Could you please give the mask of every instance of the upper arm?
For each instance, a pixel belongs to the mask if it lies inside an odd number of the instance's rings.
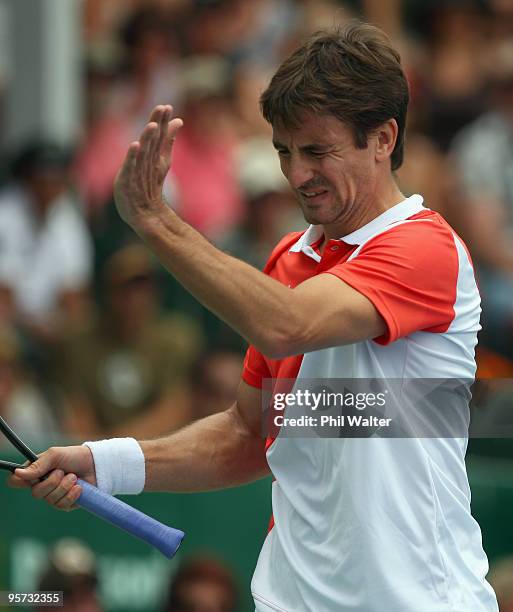
[[[339,278],[331,274],[321,274],[304,282],[294,289],[295,301],[300,311],[301,325],[302,329],[301,333],[295,341],[294,353],[302,353],[338,345],[348,344],[373,338],[383,335],[386,330],[385,321],[370,299]]]
[[[241,379],[238,389],[236,402],[230,409],[239,420],[243,428],[247,430],[248,435],[253,436],[260,439],[264,450],[265,442],[263,435],[262,420],[263,411],[262,404],[262,389],[251,386]]]
[[[293,311],[298,313],[295,324],[296,332],[291,346],[287,347],[290,352],[304,352],[371,339],[381,344],[387,344],[417,331],[445,332],[455,318],[454,308],[460,263],[454,236],[450,228],[441,221],[420,221],[402,224],[369,240],[354,259],[336,265],[320,275],[307,280],[294,290]]]
[[[240,448],[238,452],[239,468],[244,466],[245,474],[244,483],[265,476],[270,471],[266,456],[265,438],[263,432],[261,394],[261,389],[253,387],[241,380],[238,391],[236,402],[228,411],[230,418],[230,426]]]

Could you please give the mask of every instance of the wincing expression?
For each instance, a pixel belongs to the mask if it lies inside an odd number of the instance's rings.
[[[323,225],[331,237],[339,237],[355,230],[373,217],[371,213],[375,186],[378,174],[375,156],[375,138],[370,134],[366,149],[358,149],[355,145],[353,133],[347,125],[331,115],[321,115],[305,114],[302,118],[301,125],[296,128],[287,128],[280,124],[273,126],[273,144],[278,152],[282,171],[295,193],[307,223]]]

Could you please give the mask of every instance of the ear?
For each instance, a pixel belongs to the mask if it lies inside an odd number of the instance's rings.
[[[376,141],[375,158],[377,162],[382,162],[390,158],[394,149],[396,143],[398,132],[398,126],[395,119],[390,119],[384,123],[376,130],[375,135]]]

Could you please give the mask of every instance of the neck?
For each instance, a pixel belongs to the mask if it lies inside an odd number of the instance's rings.
[[[379,193],[370,194],[360,201],[356,202],[353,206],[354,213],[350,219],[338,220],[335,223],[324,226],[324,232],[325,240],[336,239],[353,232],[367,224],[380,215],[405,199],[405,197],[391,176],[391,179]]]

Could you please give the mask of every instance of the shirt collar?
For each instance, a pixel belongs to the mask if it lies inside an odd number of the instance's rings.
[[[338,239],[348,244],[355,245],[361,244],[370,237],[391,224],[408,218],[425,209],[423,205],[423,197],[417,194],[414,194],[384,212],[365,225],[351,233]],[[303,233],[295,244],[290,248],[290,252],[311,251],[311,245],[315,243],[323,234],[323,229],[322,225],[310,225],[308,229]]]

